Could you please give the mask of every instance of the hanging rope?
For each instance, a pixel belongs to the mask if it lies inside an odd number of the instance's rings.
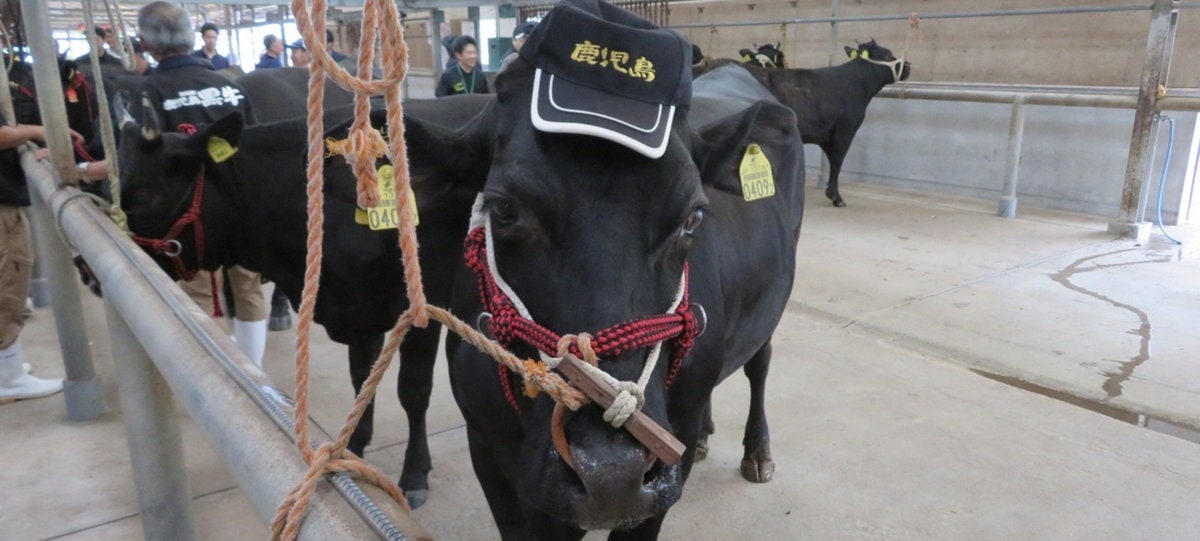
[[[293,0],[292,7],[297,26],[314,57],[309,77],[307,173],[308,222],[306,267],[297,328],[295,411],[297,447],[309,466],[307,474],[278,508],[271,526],[273,539],[291,540],[297,536],[309,501],[319,481],[329,472],[346,472],[364,478],[383,489],[406,509],[408,504],[396,485],[386,476],[346,449],[349,439],[409,329],[427,326],[429,318],[442,323],[450,330],[524,379],[527,395],[545,392],[560,405],[576,411],[590,400],[578,389],[566,383],[545,361],[519,359],[442,308],[426,305],[417,255],[415,221],[409,201],[411,190],[406,152],[400,91],[407,69],[408,53],[395,2],[387,0],[368,0],[364,6],[357,77],[352,76],[332,60],[325,42],[326,0],[312,0],[311,11],[306,0]],[[393,165],[400,244],[410,307],[397,320],[335,441],[313,448],[308,432],[309,339],[319,284],[323,251],[323,166],[325,157],[323,115],[324,86],[327,76],[355,94],[355,119],[346,140],[338,148],[356,174],[359,207],[377,206],[379,198],[375,159],[386,155]],[[388,131],[387,143],[370,124],[370,95],[385,94]],[[371,80],[376,38],[381,40],[383,79]],[[629,413],[617,412],[610,421],[623,422]],[[635,395],[631,390],[618,385],[616,392]],[[649,367],[641,380],[648,379]]]
[[[97,96],[102,142],[105,154],[107,179],[110,189],[112,204],[106,209],[113,222],[125,232],[129,232],[127,218],[121,207],[119,175],[119,164],[117,148],[107,92],[104,84],[96,84],[95,89]],[[90,62],[94,74],[102,74],[101,70],[97,44],[95,39],[90,39]],[[95,28],[95,23],[92,0],[84,0],[83,4],[86,27],[90,29]]]
[[[907,60],[910,48],[914,41],[919,42],[923,40],[923,34],[920,26],[921,22],[918,12],[910,12],[905,42],[900,58]],[[906,78],[901,84],[900,92],[902,98],[907,88],[908,81]]]
[[[104,0],[104,4],[108,17],[111,31],[116,32],[120,29],[120,42],[122,46],[122,53],[121,58],[122,64],[126,70],[132,71],[134,67],[133,55],[135,54],[130,36],[126,30],[128,28],[125,24],[120,8],[119,0],[111,0],[115,7],[111,5],[109,0]],[[89,21],[89,27],[94,29],[94,24]],[[116,12],[115,18],[114,11]]]

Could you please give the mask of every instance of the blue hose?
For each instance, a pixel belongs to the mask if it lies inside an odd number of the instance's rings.
[[[1169,127],[1169,137],[1165,159],[1159,186],[1156,206],[1157,222],[1156,222],[1159,229],[1166,238],[1177,245],[1182,245],[1182,242],[1170,236],[1164,228],[1162,210],[1166,181],[1173,149],[1175,136],[1175,124],[1173,118],[1162,114],[1160,118],[1167,120]]]

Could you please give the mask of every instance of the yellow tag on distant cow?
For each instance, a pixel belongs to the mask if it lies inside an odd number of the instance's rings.
[[[772,169],[768,159],[758,144],[750,144],[746,149],[739,168],[739,172],[744,200],[749,201],[775,196],[775,190]]]
[[[210,156],[215,163],[222,163],[237,153],[237,149],[224,139],[216,136],[211,136],[208,140],[207,145],[207,149]]]
[[[399,225],[398,214],[396,207],[396,198],[394,170],[391,165],[385,164],[378,169],[377,173],[380,195],[379,205],[366,209],[367,219],[367,224],[371,230],[397,229]],[[415,201],[415,196],[410,187],[408,191],[409,208],[414,218],[414,225],[419,225],[419,218]]]

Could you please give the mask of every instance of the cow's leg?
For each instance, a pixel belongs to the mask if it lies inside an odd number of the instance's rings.
[[[382,349],[384,336],[380,335],[364,335],[351,340],[348,344],[350,371],[352,382],[356,396],[370,373],[372,367]],[[370,443],[373,433],[373,421],[374,399],[367,406],[347,445],[348,450],[362,458],[366,446]]]
[[[696,444],[694,459],[697,462],[706,460],[709,448],[708,443],[708,436],[715,433],[715,425],[712,418],[712,405],[711,396],[705,405],[704,410],[700,436]]]
[[[741,472],[744,478],[752,482],[763,483],[771,480],[774,470],[774,466],[769,447],[769,434],[765,411],[765,384],[771,356],[771,346],[769,342],[759,350],[744,367],[744,372],[750,382],[751,403],[743,442],[745,455],[741,463]]]
[[[477,440],[481,438],[468,428],[468,442],[472,465],[502,539],[506,541],[522,541],[535,539],[529,527],[521,507],[519,497],[513,485],[502,473],[496,458],[491,450]]]
[[[433,383],[433,371],[435,363],[441,326],[435,322],[425,329],[413,329],[405,338],[401,346],[398,391],[400,401],[406,413],[409,426],[409,435],[402,474],[398,482],[412,508],[419,508],[428,498],[428,473],[432,468],[427,439],[426,413],[428,409]]]
[[[838,180],[843,162],[848,149],[848,145],[842,145],[835,141],[827,144],[821,145],[822,149],[830,163],[830,172],[825,194],[832,202],[835,207],[845,207],[846,205],[843,199],[840,195],[838,187]]]
[[[608,537],[608,541],[631,541],[654,540],[658,538],[663,521],[665,517],[665,512],[663,514],[653,517],[633,528],[626,530],[613,530]]]

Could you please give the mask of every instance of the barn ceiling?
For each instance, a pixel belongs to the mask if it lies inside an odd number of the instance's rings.
[[[180,2],[195,18],[197,22],[212,21],[224,27],[236,25],[248,25],[290,18],[290,2],[277,0],[219,0],[214,2]],[[83,3],[78,0],[42,0],[48,12],[52,29],[57,31],[82,29],[84,18]],[[517,6],[546,3],[546,0],[399,0],[396,5],[408,12],[471,6],[497,6],[503,4],[511,4]],[[358,20],[364,0],[327,0],[330,10],[330,16],[336,20],[340,14]],[[127,24],[134,24],[137,10],[150,1],[119,2],[111,0],[107,4],[115,9],[117,5]],[[20,0],[0,0],[0,14],[10,28],[15,14],[19,13]],[[109,21],[104,0],[94,0],[93,7],[97,23],[107,26]]]

